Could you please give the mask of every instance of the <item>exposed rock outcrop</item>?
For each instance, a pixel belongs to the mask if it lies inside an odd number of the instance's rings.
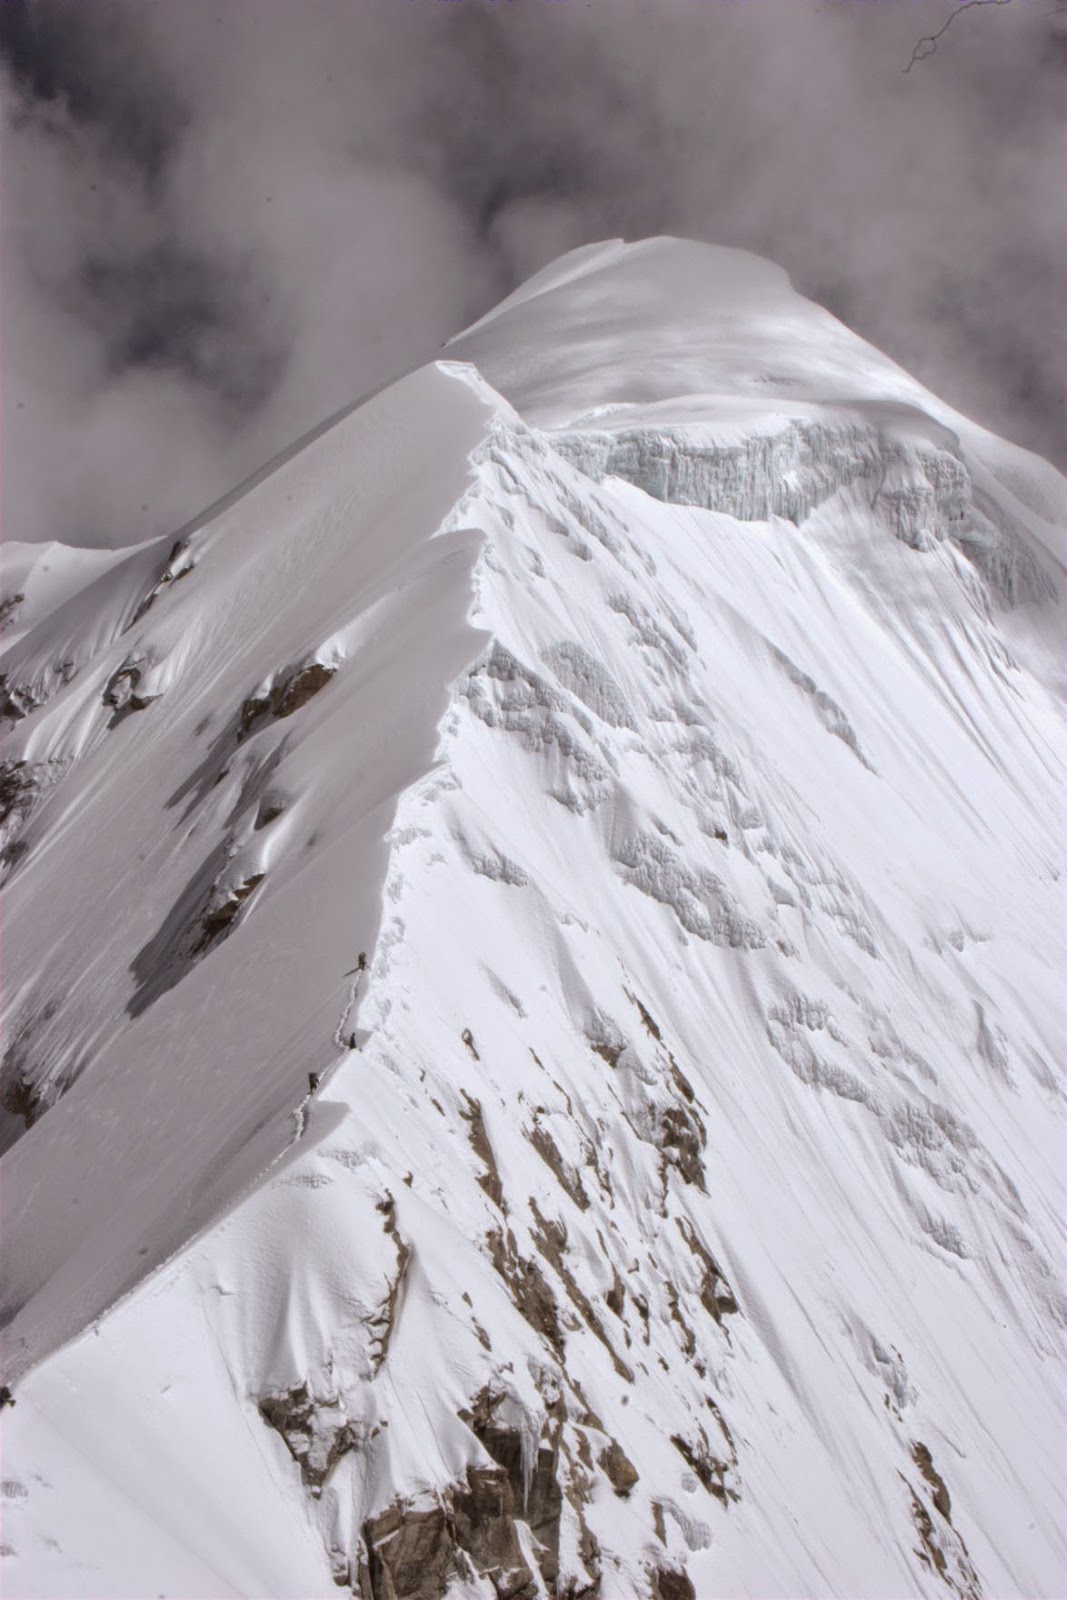
[[[334,676],[337,667],[313,660],[277,679],[263,691],[258,691],[245,700],[240,708],[238,738],[243,739],[266,719],[279,720],[291,716],[324,688]]]
[[[488,1578],[500,1600],[533,1600],[546,1591],[557,1600],[596,1596],[599,1590],[599,1551],[582,1518],[584,1471],[569,1459],[563,1445],[564,1409],[560,1399],[549,1409],[540,1438],[531,1439],[528,1430],[504,1417],[506,1395],[486,1388],[463,1417],[493,1465],[468,1465],[465,1476],[437,1499],[399,1499],[363,1525],[363,1550],[357,1563],[358,1593],[366,1600],[443,1600],[453,1579]],[[568,1513],[576,1522],[580,1570],[562,1570],[561,1528]]]
[[[346,1417],[340,1401],[336,1396],[314,1397],[306,1381],[289,1390],[263,1396],[258,1403],[259,1412],[265,1422],[280,1434],[293,1458],[299,1465],[303,1482],[317,1497],[343,1455],[357,1448],[361,1441],[360,1429]]]

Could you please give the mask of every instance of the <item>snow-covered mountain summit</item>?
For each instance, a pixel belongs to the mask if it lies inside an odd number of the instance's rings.
[[[959,417],[753,256],[658,239],[580,249],[538,275],[424,368],[329,423],[171,541],[110,553],[9,545],[4,582],[6,759],[0,773],[5,947],[3,1376],[18,1404],[5,1412],[3,1538],[10,1594],[415,1597],[1032,1596],[1067,1593],[1063,1508],[1062,659],[1064,484],[1052,468]]]

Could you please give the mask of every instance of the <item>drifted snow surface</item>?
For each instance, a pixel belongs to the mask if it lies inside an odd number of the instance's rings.
[[[1050,466],[967,423],[752,256],[665,240],[581,249],[537,276],[427,367],[331,423],[179,537],[117,553],[9,546],[3,586],[8,747],[0,778],[4,873],[3,1374],[18,1403],[4,1412],[2,1549],[8,1596],[416,1596],[969,1596],[1064,1595],[1062,656],[1064,484]],[[461,1521],[478,1472],[507,1505],[481,1543]],[[428,1528],[409,1582],[398,1550]]]

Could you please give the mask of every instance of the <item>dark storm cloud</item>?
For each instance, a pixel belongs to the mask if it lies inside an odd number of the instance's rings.
[[[949,15],[948,0],[209,0],[4,0],[0,35],[6,66],[3,166],[5,535],[115,543],[177,524],[330,410],[422,359],[543,261],[586,238],[668,231],[748,247],[777,258],[798,283],[966,411],[1047,454],[1063,453],[1062,22],[1049,0],[1017,0],[960,14],[932,57],[903,73],[915,42]]]

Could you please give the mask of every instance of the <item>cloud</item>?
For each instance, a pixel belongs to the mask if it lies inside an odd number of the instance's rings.
[[[6,0],[0,22],[4,56],[4,529],[7,537],[119,544],[171,529],[335,408],[436,353],[442,341],[559,251],[594,237],[672,232],[749,247],[780,260],[798,283],[963,409],[1048,455],[1064,451],[1061,186],[1063,23],[1042,0],[1021,0],[960,15],[932,58],[903,73],[916,39],[945,20],[938,0],[565,0],[107,0]]]

